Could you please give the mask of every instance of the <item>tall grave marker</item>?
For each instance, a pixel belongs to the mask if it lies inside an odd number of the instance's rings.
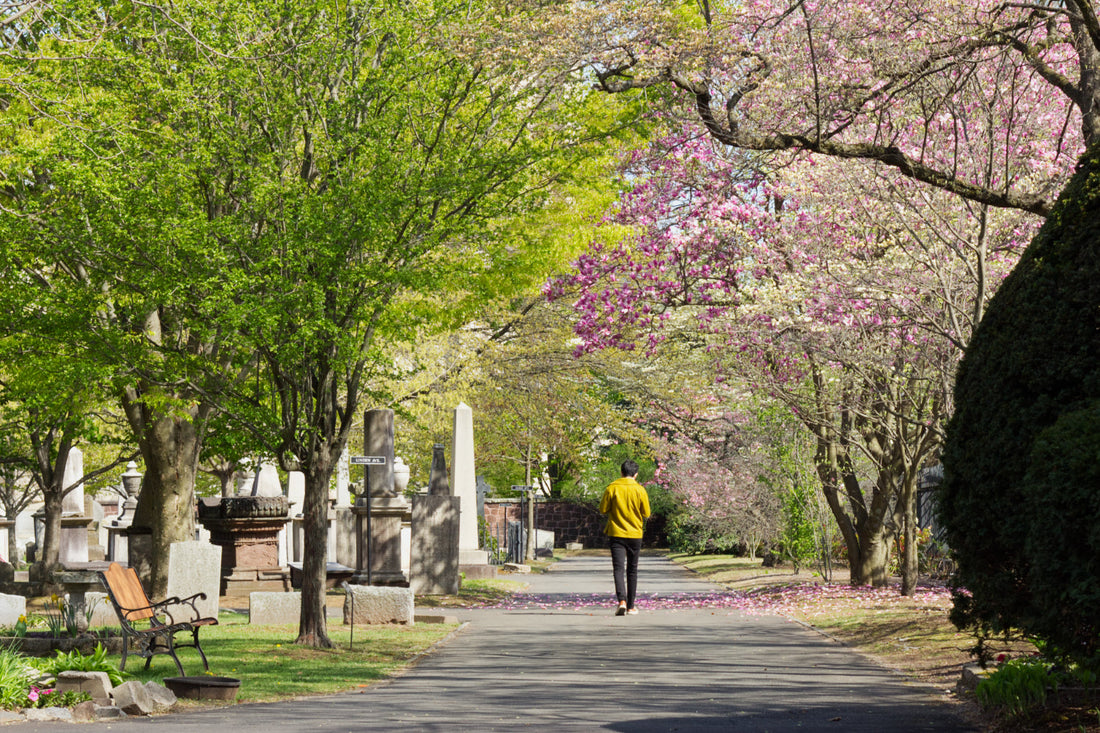
[[[452,494],[460,499],[459,550],[459,562],[462,570],[469,578],[482,577],[495,573],[488,563],[488,553],[480,548],[477,520],[477,483],[475,470],[473,420],[472,409],[463,402],[454,409],[453,449],[452,454]]]
[[[361,585],[407,585],[407,580],[401,568],[401,523],[410,510],[404,497],[397,494],[394,481],[393,411],[388,409],[373,409],[366,412],[364,418],[364,456],[353,457],[353,462],[365,466],[366,487],[353,508],[356,521],[356,567],[352,582]]]
[[[412,528],[410,570],[410,583],[414,594],[429,595],[456,594],[460,588],[459,547],[460,497],[450,495],[443,444],[435,444],[433,453],[428,494],[418,494],[412,498]]]

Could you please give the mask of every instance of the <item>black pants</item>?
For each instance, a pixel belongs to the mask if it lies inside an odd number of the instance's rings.
[[[628,608],[634,608],[637,584],[637,572],[642,539],[638,538],[609,537],[609,542],[611,553],[617,601],[621,602],[625,601]]]

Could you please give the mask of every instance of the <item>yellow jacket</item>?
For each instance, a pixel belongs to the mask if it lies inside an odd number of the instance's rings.
[[[605,527],[605,534],[612,537],[639,538],[643,537],[644,521],[651,513],[647,492],[633,477],[625,477],[616,480],[606,488],[600,503],[599,511],[607,516],[607,523]]]

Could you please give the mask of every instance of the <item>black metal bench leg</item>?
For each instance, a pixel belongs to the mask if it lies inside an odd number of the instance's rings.
[[[193,644],[200,655],[205,671],[209,672],[209,666],[207,658],[200,645],[198,637],[199,627],[194,627],[192,630],[193,640]]]
[[[184,670],[175,650],[171,633],[167,637],[167,652],[171,657],[177,666],[180,677],[186,676]]]

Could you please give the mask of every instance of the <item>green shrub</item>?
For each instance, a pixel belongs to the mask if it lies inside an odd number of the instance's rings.
[[[992,300],[960,366],[955,389],[956,411],[948,427],[943,456],[945,479],[939,497],[940,519],[956,564],[954,621],[960,626],[999,634],[1013,629],[1051,641],[1057,652],[1081,659],[1097,656],[1100,627],[1095,578],[1075,571],[1075,564],[1095,567],[1095,527],[1100,526],[1095,463],[1100,446],[1095,414],[1100,400],[1100,202],[1100,144],[1085,154],[1047,221]]]
[[[808,508],[813,489],[806,484],[794,484],[781,496],[783,521],[778,540],[779,547],[781,554],[792,562],[796,569],[811,564],[818,555],[818,545],[815,533],[815,526]]]
[[[9,648],[0,647],[0,709],[12,710],[27,707],[27,696],[31,682],[40,676],[40,672],[28,663],[26,658]]]
[[[67,653],[58,651],[54,658],[42,658],[34,660],[33,664],[42,672],[54,675],[67,671],[105,672],[109,675],[112,685],[122,684],[128,676],[121,672],[117,667],[117,663],[109,659],[105,647],[101,644],[97,644],[91,655],[85,655],[75,649]]]
[[[737,534],[722,532],[707,524],[698,520],[687,511],[681,511],[674,514],[668,520],[666,527],[669,550],[691,554],[743,554],[744,548],[743,543]]]
[[[1057,684],[1056,678],[1051,674],[1051,664],[1039,658],[1020,658],[1005,662],[986,678],[980,681],[976,689],[976,695],[979,703],[988,708],[997,708],[1003,711],[1009,716],[1016,716],[1044,703],[1051,688],[1056,688]]]

